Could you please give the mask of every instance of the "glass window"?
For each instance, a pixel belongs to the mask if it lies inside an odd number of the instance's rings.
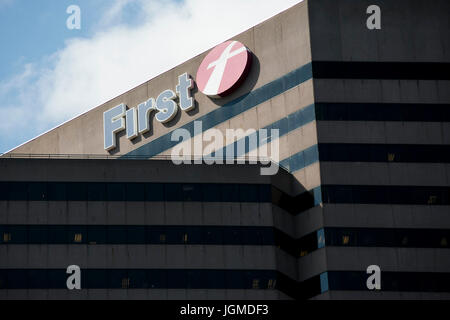
[[[7,289],[7,270],[1,270],[0,268],[0,289]]]
[[[28,198],[28,193],[27,191],[28,187],[27,183],[21,182],[10,182],[9,185],[9,191],[8,196],[9,200],[14,201],[26,201]]]
[[[68,239],[67,230],[66,226],[48,226],[48,231],[47,235],[49,244],[66,244],[68,243]]]
[[[170,270],[165,270],[155,269],[153,270],[147,270],[147,280],[149,285],[148,288],[168,288],[167,280],[168,276],[168,273],[170,273],[169,277],[173,276],[172,275],[172,271],[171,273]]]
[[[223,238],[222,229],[219,227],[209,227],[203,229],[203,236],[204,244],[222,244]]]
[[[164,184],[154,183],[147,183],[146,186],[146,200],[149,201],[165,201],[164,192]]]
[[[183,197],[182,190],[182,184],[176,183],[167,183],[169,184],[165,184],[165,193],[166,201],[182,201]]]
[[[126,201],[144,201],[145,199],[145,184],[137,183],[127,183],[126,186]]]
[[[82,276],[86,273],[87,285],[83,285],[83,282],[82,284],[82,288],[97,289],[106,289],[108,288],[108,284],[110,283],[112,279],[108,279],[108,273],[104,271],[106,270],[96,269],[89,269],[81,272]],[[117,289],[121,286],[116,286]]]
[[[107,271],[108,275],[108,288],[113,289],[125,289],[129,288],[130,284],[130,279],[129,279],[127,270],[117,269],[111,269]]]
[[[88,238],[87,243],[92,244],[103,244],[107,243],[107,231],[105,226],[101,226],[89,225],[91,226],[87,226],[87,236]]]
[[[24,244],[28,243],[28,231],[27,226],[10,226],[7,228],[8,232],[7,237],[6,239],[4,235],[4,242],[7,242],[13,244]],[[5,240],[9,240],[10,241],[5,241]]]
[[[210,288],[208,285],[207,279],[205,279],[205,274],[203,273],[207,270],[188,270],[187,273],[188,280],[188,284],[187,288],[194,289],[201,289]]]
[[[107,235],[107,243],[110,244],[126,244],[127,242],[127,230],[124,228],[120,226],[108,226]]]
[[[222,201],[225,202],[238,202],[240,201],[239,186],[234,184],[222,184],[221,187],[222,191],[221,189]]]
[[[240,201],[241,202],[258,202],[258,187],[255,185],[249,184],[239,185]]]
[[[232,227],[228,228],[226,226],[223,230],[223,240],[225,244],[235,245],[239,245],[243,244],[243,242],[242,238],[244,233],[245,233],[244,229],[236,227]]]
[[[46,226],[40,226],[30,225],[27,227],[28,235],[28,243],[31,244],[44,244],[48,243]]]
[[[50,269],[52,270],[47,270],[47,276],[48,288],[55,289],[67,289],[66,282],[69,275],[67,274],[65,269]],[[84,280],[84,276],[82,271],[81,276],[81,288],[85,288],[86,284]]]
[[[187,278],[187,271],[189,270],[180,269],[178,270],[168,270],[167,284],[167,288],[171,289],[175,289],[186,288],[188,283]]]
[[[221,196],[222,190],[220,185],[218,184],[204,184],[203,186],[202,184],[203,201],[208,202],[220,202],[221,200]]]
[[[186,225],[185,230],[187,237],[187,243],[192,244],[202,244],[202,234],[201,227],[195,226],[187,226]]]
[[[9,186],[10,185],[6,182],[0,182],[0,201],[3,201],[8,200]]]
[[[79,244],[86,243],[87,239],[87,230],[86,226],[67,226],[68,243]]]
[[[44,289],[48,288],[47,270],[36,270],[30,269],[32,270],[28,270],[28,275],[27,273],[28,281],[28,288],[33,289]]]
[[[226,270],[225,273],[226,285],[227,289],[240,289],[244,288],[245,280],[244,274],[242,271],[236,270]]]
[[[32,201],[42,201],[47,200],[47,187],[46,183],[40,182],[32,182],[28,183],[28,192],[29,200]]]
[[[183,201],[202,201],[202,190],[201,185],[195,184],[183,184],[182,187],[182,197]]]
[[[181,226],[180,227],[176,226],[169,226],[171,227],[166,227],[166,243],[169,244],[184,244],[184,236],[186,232],[185,233],[185,228]]]
[[[125,201],[125,184],[121,183],[107,183],[107,191],[108,201]]]
[[[259,201],[262,202],[271,202],[272,198],[271,193],[271,185],[259,185]]]
[[[7,285],[8,289],[24,289],[28,288],[28,283],[27,270],[21,270],[9,269],[7,272]]]
[[[57,182],[50,182],[48,183],[47,184],[48,196],[48,200],[51,201],[65,201],[67,200],[66,189],[66,185],[65,183]]]
[[[72,183],[67,183],[66,187],[67,193],[67,200],[72,201],[86,201],[87,199],[87,183],[75,182],[70,182]]]
[[[145,244],[146,242],[146,233],[145,226],[128,226],[126,227],[127,231],[127,243],[130,244]]]
[[[106,184],[104,183],[89,183],[88,186],[88,201],[106,201],[107,199]]]
[[[133,270],[128,270],[129,286],[129,288],[139,288],[141,289],[150,287],[147,278],[147,272],[144,270],[135,269]]]

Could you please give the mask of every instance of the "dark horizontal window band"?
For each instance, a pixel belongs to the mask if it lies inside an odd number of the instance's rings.
[[[317,121],[401,121],[405,122],[409,121],[422,122],[450,122],[450,104],[419,104],[397,103],[315,103]]]
[[[389,272],[381,270],[381,291],[392,291],[415,292],[450,292],[450,273],[413,272]],[[369,275],[365,272],[355,271],[328,271],[328,278],[329,290],[350,290],[367,291],[366,281]]]
[[[109,183],[87,182],[0,182],[0,200],[21,201],[139,201],[192,201],[215,202],[271,202],[271,186],[264,184],[208,184],[194,183],[190,184],[176,183]]]
[[[412,163],[450,163],[450,145],[437,145],[383,144],[344,144],[322,143],[319,146],[319,157],[320,161],[355,162],[389,162]]]
[[[8,182],[0,181],[0,201],[149,201],[220,202],[267,203],[272,203],[292,214],[296,214],[311,208],[321,202],[317,198],[320,192],[316,190],[307,191],[294,197],[286,194],[273,186],[265,184],[218,184],[194,183],[190,184],[174,183],[109,183],[87,182]]]
[[[396,79],[419,80],[450,80],[450,63],[416,62],[369,62],[347,61],[312,61],[313,78],[344,79]]]
[[[222,270],[200,269],[81,269],[81,288],[86,289],[156,289],[160,288],[166,289],[275,289],[277,276],[277,271],[273,270]],[[2,269],[0,273],[0,288],[5,289],[67,289],[66,282],[68,275],[64,269]]]
[[[416,248],[450,248],[450,229],[416,229],[394,228],[325,228],[325,240],[326,246],[362,247],[393,247]]]
[[[322,185],[322,197],[323,203],[334,203],[338,204],[343,203],[374,204],[401,204],[424,205],[450,205],[450,187],[416,186],[371,186],[365,185],[361,186],[355,185]]]
[[[320,187],[312,190],[306,191],[296,196],[291,196],[274,187],[272,189],[272,203],[289,213],[294,215],[305,211],[315,206],[322,201],[318,197],[320,194]]]
[[[314,296],[321,292],[320,281],[318,275],[303,282],[298,282],[275,270],[227,270],[195,269],[81,269],[81,289],[88,289],[255,289],[278,290],[296,299],[302,299]],[[0,269],[0,290],[9,289],[67,289],[66,284],[68,276],[65,269]]]
[[[260,245],[276,246],[291,255],[297,257],[317,248],[317,241],[314,233],[298,239],[293,238],[287,234],[273,227],[230,226],[113,226],[97,225],[93,226],[43,225],[0,225],[0,244],[7,245],[31,244],[38,245],[46,244],[59,245],[73,244],[78,245],[124,244],[133,245],[140,245],[144,244],[153,245],[157,244],[162,245]]]

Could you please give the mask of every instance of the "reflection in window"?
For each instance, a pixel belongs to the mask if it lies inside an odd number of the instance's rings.
[[[259,289],[260,281],[259,279],[253,279],[252,286],[253,289]]]
[[[429,205],[433,204],[436,204],[437,202],[437,196],[436,196],[432,195],[434,196],[429,196],[427,204],[428,203]]]
[[[3,236],[3,242],[4,242],[6,243],[11,241],[11,233],[4,233]]]
[[[442,238],[440,243],[441,247],[447,247],[448,245],[447,239],[448,238],[444,237]]]
[[[402,245],[406,246],[408,243],[408,237],[406,236],[405,235],[402,239],[401,244],[402,242]]]
[[[392,153],[388,153],[388,160],[389,162],[393,162],[395,159],[395,154]]]
[[[350,241],[350,236],[346,235],[342,236],[342,244],[344,245],[348,245]]]
[[[128,278],[123,278],[121,282],[121,285],[122,289],[128,289],[130,286],[130,279]]]
[[[82,234],[80,233],[78,233],[74,235],[74,242],[79,243],[83,242],[82,241]]]
[[[267,287],[269,289],[274,289],[276,286],[276,280],[274,279],[269,279]]]
[[[161,243],[167,242],[166,241],[166,235],[164,234],[160,234],[160,235],[159,239]]]

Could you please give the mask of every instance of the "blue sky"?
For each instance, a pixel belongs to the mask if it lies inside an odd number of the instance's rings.
[[[0,123],[0,153],[5,152],[82,113],[87,111],[153,77],[231,37],[291,6],[300,0],[189,0],[0,0],[0,111],[2,116]],[[66,12],[67,7],[74,4],[81,8],[81,30],[69,30],[66,26],[66,21],[69,16]],[[157,44],[164,44],[160,50],[154,50]]]

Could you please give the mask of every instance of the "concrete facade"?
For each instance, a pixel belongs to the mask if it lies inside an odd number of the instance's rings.
[[[1,163],[0,182],[18,181],[203,183],[270,185],[280,191],[272,192],[270,202],[152,201],[151,206],[145,201],[31,201],[27,199],[0,201],[0,226],[16,225],[217,226],[271,227],[290,237],[280,249],[275,245],[158,245],[90,245],[0,244],[0,270],[19,269],[62,269],[72,257],[78,257],[81,268],[94,269],[184,269],[275,270],[295,284],[297,295],[281,286],[274,289],[93,289],[71,294],[65,289],[0,290],[0,298],[25,298],[264,299],[308,298],[319,299],[448,299],[450,292],[449,254],[450,228],[450,8],[449,1],[400,0],[396,1],[308,0],[232,38],[245,44],[253,53],[253,65],[245,82],[232,95],[213,101],[194,88],[196,107],[192,112],[180,112],[168,125],[151,120],[151,131],[130,141],[122,130],[117,136],[117,147],[108,152],[103,149],[103,112],[122,103],[132,108],[167,89],[174,89],[179,75],[186,72],[194,77],[206,52],[11,151],[4,157],[19,158],[114,157],[120,160],[38,160],[6,159]],[[240,165],[230,166],[174,166],[161,160],[147,161],[125,159],[169,157],[175,144],[170,142],[170,135],[177,127],[191,130],[194,120],[203,121],[205,134],[211,129],[250,129],[279,128],[280,172],[274,177],[259,176],[259,166]],[[366,267],[376,264],[381,268],[382,289],[373,291],[366,289]],[[369,30],[366,25],[369,5],[378,5],[381,10],[381,29]],[[36,257],[38,251],[47,259]],[[192,145],[193,139],[183,142]]]

